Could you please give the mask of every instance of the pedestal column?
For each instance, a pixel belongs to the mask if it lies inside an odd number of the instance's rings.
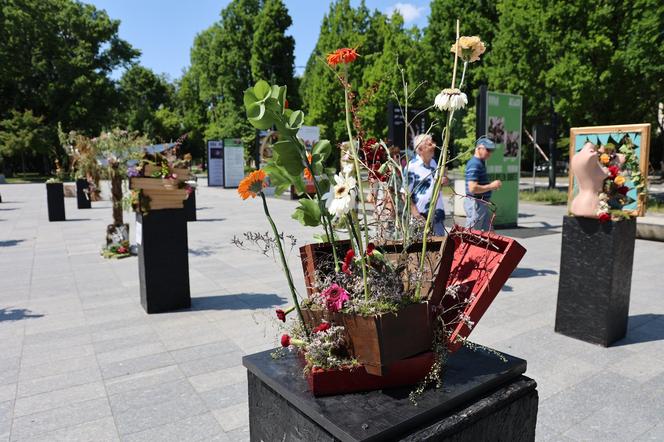
[[[158,313],[191,307],[188,262],[188,245],[187,226],[184,209],[164,209],[151,211],[146,215],[136,213],[136,236],[138,248],[138,257],[141,303],[147,313]]]
[[[628,317],[636,228],[636,218],[615,222],[600,223],[597,219],[565,216],[563,224],[561,260],[555,328],[556,332],[588,342],[608,346],[626,336]]]

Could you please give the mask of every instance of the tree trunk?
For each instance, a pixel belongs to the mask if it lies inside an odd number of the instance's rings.
[[[123,226],[123,213],[122,200],[123,196],[122,187],[122,178],[119,172],[119,165],[113,165],[111,168],[111,192],[113,212],[113,222],[116,227]]]

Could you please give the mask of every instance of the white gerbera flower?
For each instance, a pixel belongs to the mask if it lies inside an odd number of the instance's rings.
[[[448,88],[443,90],[436,96],[434,104],[439,110],[443,111],[450,110],[455,111],[464,108],[468,101],[466,94],[462,92],[457,88],[451,89]]]
[[[356,197],[356,179],[347,175],[341,175],[337,174],[334,178],[336,183],[322,198],[326,201],[326,206],[329,213],[338,218],[350,212],[355,207]]]

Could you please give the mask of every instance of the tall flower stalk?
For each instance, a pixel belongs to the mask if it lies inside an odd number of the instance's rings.
[[[238,192],[242,199],[254,198],[259,195],[262,200],[264,212],[268,220],[272,230],[279,254],[283,270],[286,276],[292,298],[293,303],[303,327],[306,329],[306,325],[301,311],[297,294],[290,269],[283,249],[282,240],[282,236],[279,232],[269,211],[266,198],[263,190],[267,185],[265,179],[267,175],[264,171],[259,169],[245,177],[240,183],[238,187]]]
[[[369,292],[367,280],[367,266],[368,257],[364,252],[365,244],[369,245],[369,229],[361,170],[358,154],[360,139],[357,140],[358,146],[355,145],[351,125],[350,90],[348,64],[354,61],[358,55],[355,49],[347,48],[343,48],[335,51],[327,56],[327,64],[332,68],[339,64],[343,64],[343,74],[339,78],[344,90],[345,120],[349,143],[349,150],[353,161],[362,213],[363,221],[363,229],[359,225],[357,218],[353,218],[347,222],[354,222],[357,229],[364,232],[357,232],[356,238],[362,273],[365,299],[369,300]],[[364,236],[364,243],[362,240],[362,233]],[[349,229],[354,229],[350,225]]]
[[[467,102],[467,97],[461,90],[464,81],[468,63],[479,60],[480,55],[486,50],[479,37],[460,37],[460,21],[456,20],[456,40],[451,50],[454,54],[454,61],[451,88],[442,91],[436,98],[436,105],[442,110],[447,110],[446,124],[442,131],[443,143],[437,167],[437,173],[431,203],[429,208],[423,233],[422,249],[420,258],[419,275],[415,295],[416,299],[420,299],[425,266],[428,241],[428,237],[446,169],[448,157],[450,134],[455,111],[463,108]],[[457,68],[459,57],[464,61],[461,80],[457,89],[456,84]]]

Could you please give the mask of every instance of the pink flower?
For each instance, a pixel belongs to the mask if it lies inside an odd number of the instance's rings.
[[[289,335],[288,334],[284,334],[281,338],[281,345],[284,347],[289,347],[291,343],[291,339]]]
[[[120,246],[117,250],[118,253],[123,254],[127,253],[127,248],[123,246]]]
[[[333,312],[339,312],[343,307],[345,302],[351,299],[345,289],[336,284],[333,284],[323,291],[321,295],[325,300],[326,305],[328,309]]]

